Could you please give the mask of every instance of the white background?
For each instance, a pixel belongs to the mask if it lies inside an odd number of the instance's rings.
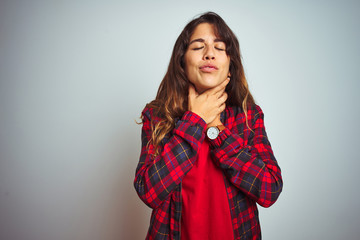
[[[360,166],[359,149],[359,116],[360,10],[360,1],[144,1],[86,0],[80,1],[0,0],[0,238],[6,240],[95,240],[144,239],[149,224],[150,210],[138,197],[133,187],[134,175],[139,156],[141,126],[135,123],[146,103],[153,99],[167,67],[175,40],[187,22],[200,13],[210,10],[220,14],[239,38],[244,66],[252,93],[265,114],[265,125],[276,157],[283,172],[284,188],[279,200],[269,209],[259,208],[263,239],[356,239],[360,233],[360,219],[358,175]]]

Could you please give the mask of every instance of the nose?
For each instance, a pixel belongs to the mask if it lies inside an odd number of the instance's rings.
[[[204,59],[207,60],[211,60],[215,59],[215,57],[213,49],[211,47],[207,47],[205,52],[204,55]]]

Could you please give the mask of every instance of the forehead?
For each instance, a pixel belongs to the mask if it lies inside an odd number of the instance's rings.
[[[201,23],[195,28],[190,38],[190,41],[196,39],[213,40],[218,39],[221,37],[217,36],[214,25],[207,23]]]

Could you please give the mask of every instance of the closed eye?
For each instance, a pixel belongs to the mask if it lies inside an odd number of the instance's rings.
[[[225,51],[225,49],[216,47],[214,48],[220,51]],[[196,48],[191,49],[193,50],[199,50],[205,48],[203,47],[200,47]]]

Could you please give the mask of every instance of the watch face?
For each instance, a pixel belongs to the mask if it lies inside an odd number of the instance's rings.
[[[217,127],[211,127],[207,130],[207,134],[208,138],[213,140],[216,139],[219,134],[219,131]]]

